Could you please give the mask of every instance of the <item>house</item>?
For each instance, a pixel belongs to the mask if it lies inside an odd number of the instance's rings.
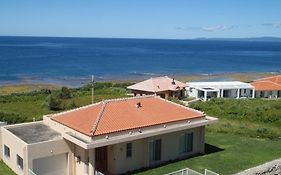
[[[187,93],[189,97],[193,97],[197,99],[202,99],[200,100],[206,101],[211,98],[243,98],[247,97],[254,98],[255,94],[255,90],[253,86],[251,84],[238,81],[223,81],[219,82],[187,82]]]
[[[14,171],[20,175],[34,174],[41,175],[45,175],[49,174],[56,175],[83,175],[87,174],[92,175],[99,173],[108,174],[119,174],[145,167],[155,166],[170,160],[181,158],[186,158],[195,154],[204,153],[204,144],[205,126],[217,122],[217,118],[210,117],[199,111],[186,107],[177,104],[161,98],[157,96],[145,96],[137,97],[108,100],[64,112],[44,116],[42,121],[4,126],[1,131],[3,154],[3,161]]]
[[[277,98],[281,97],[281,75],[276,75],[278,76],[274,76],[261,79],[255,80],[252,83],[251,81],[251,85],[255,87],[256,93],[256,97],[259,98]]]
[[[151,78],[147,80],[143,81],[127,87],[127,89],[129,89],[133,92],[135,96],[140,95],[140,96],[145,95],[150,95],[155,94],[160,96],[163,98],[167,99],[168,97],[172,97],[181,98],[185,96],[185,90],[186,84],[183,83],[174,79],[170,78],[167,76],[162,76],[164,77],[159,77]]]

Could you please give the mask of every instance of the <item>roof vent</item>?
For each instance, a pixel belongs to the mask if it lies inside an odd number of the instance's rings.
[[[176,85],[175,80],[173,77],[172,84],[175,85],[175,83]]]
[[[138,102],[136,105],[137,108],[143,107],[141,105],[141,102]]]

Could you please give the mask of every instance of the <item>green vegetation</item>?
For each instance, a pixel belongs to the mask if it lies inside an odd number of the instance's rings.
[[[17,175],[4,163],[1,159],[0,164],[0,174],[3,175]]]
[[[227,134],[211,132],[206,132],[206,154],[192,158],[179,161],[172,163],[156,168],[145,171],[140,172],[134,174],[143,175],[155,175],[164,174],[179,170],[185,168],[190,168],[199,172],[204,172],[205,168],[213,171],[218,173],[222,175],[227,175],[239,172],[254,166],[256,166],[275,159],[280,158],[281,152],[281,141],[272,140],[257,138],[251,138]]]
[[[213,126],[207,128],[207,131],[212,132],[226,133],[230,133],[245,136],[254,137],[258,137],[274,139],[279,139],[281,136],[281,99],[275,100],[251,99],[238,100],[234,99],[213,99],[207,102],[199,102],[191,104],[191,107],[205,112],[208,115],[217,117],[220,119],[219,123]]]
[[[30,92],[18,93],[17,94],[13,93],[8,95],[4,95],[0,96],[0,120],[5,121],[11,124],[29,121],[36,120],[41,120],[43,115],[57,112],[77,107],[86,105],[91,103],[91,85],[85,85],[85,86],[78,88],[69,89],[64,87],[58,90],[50,90],[44,89]],[[108,99],[126,97],[126,91],[125,87],[129,84],[121,83],[123,84],[111,83],[95,83],[95,90],[94,101],[96,102],[100,101],[104,99]]]

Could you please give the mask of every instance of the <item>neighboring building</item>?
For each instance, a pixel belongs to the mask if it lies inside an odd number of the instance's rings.
[[[173,79],[166,76],[162,77],[159,77],[151,78],[147,80],[137,83],[126,88],[130,89],[135,96],[150,95],[154,94],[166,99],[169,97],[172,97],[181,98],[185,97],[185,90],[186,84],[183,83],[174,79]]]
[[[255,87],[256,93],[256,97],[259,98],[277,98],[281,97],[281,75],[277,75],[279,76],[274,76],[261,79],[255,80],[250,84]]]
[[[110,100],[101,102],[76,109],[42,117],[44,121],[4,126],[2,132],[3,161],[13,170],[19,175],[33,173],[39,175],[71,175],[83,175],[87,174],[94,175],[97,171],[106,174],[119,174],[145,167],[149,167],[157,165],[167,161],[179,158],[185,158],[200,153],[204,153],[204,145],[205,125],[211,124],[217,122],[216,118],[210,117],[199,111],[179,105],[156,96],[146,96],[142,97],[138,97]]]
[[[255,94],[255,90],[253,86],[250,84],[242,82],[236,81],[225,81],[221,82],[187,82],[187,93],[189,97],[193,97],[197,99],[202,99],[200,100],[207,101],[208,99],[215,98],[245,98],[247,97],[254,98]]]

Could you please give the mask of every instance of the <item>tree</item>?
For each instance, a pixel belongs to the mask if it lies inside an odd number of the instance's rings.
[[[72,94],[70,89],[66,87],[62,87],[59,95],[60,99],[68,99],[72,97]]]
[[[58,98],[58,97],[53,94],[49,95],[47,102],[47,104],[51,111],[52,110],[61,110],[62,108],[62,100]]]

